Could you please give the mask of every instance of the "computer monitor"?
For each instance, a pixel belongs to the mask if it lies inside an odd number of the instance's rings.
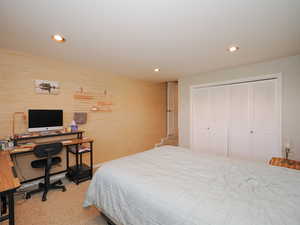
[[[29,132],[42,131],[55,130],[62,129],[63,127],[63,110],[45,110],[33,109],[29,109],[28,112],[28,130]]]

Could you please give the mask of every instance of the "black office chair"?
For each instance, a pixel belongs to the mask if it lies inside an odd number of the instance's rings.
[[[61,162],[61,158],[59,157],[53,157],[53,155],[56,155],[62,151],[63,145],[60,143],[50,143],[52,144],[47,144],[37,145],[34,149],[34,153],[37,157],[45,159],[35,160],[31,162],[31,166],[34,168],[45,168],[45,174],[44,183],[39,183],[39,188],[35,190],[31,191],[26,194],[26,199],[30,199],[31,195],[43,191],[43,194],[42,201],[46,201],[47,199],[47,194],[49,190],[54,189],[60,189],[64,192],[66,190],[65,186],[62,185],[62,181],[60,180],[53,182],[55,183],[50,183],[50,170],[53,165],[57,165]]]

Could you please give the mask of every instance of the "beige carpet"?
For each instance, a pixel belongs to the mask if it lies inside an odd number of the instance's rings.
[[[96,208],[92,207],[86,209],[82,207],[82,204],[84,199],[85,193],[89,185],[89,181],[84,182],[78,185],[69,182],[65,180],[62,180],[66,186],[67,190],[66,192],[62,192],[58,190],[53,190],[48,193],[48,198],[46,202],[41,202],[41,194],[36,194],[31,197],[32,198],[24,201],[23,196],[19,195],[16,196],[15,216],[16,224],[14,225],[107,225]],[[7,221],[0,224],[7,225]]]

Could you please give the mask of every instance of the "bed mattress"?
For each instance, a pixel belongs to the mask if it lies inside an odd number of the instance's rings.
[[[97,170],[88,189],[84,203],[84,208],[93,204],[120,225],[300,225],[300,171],[258,163],[200,154],[184,148],[168,146],[158,148],[126,157],[106,163]]]

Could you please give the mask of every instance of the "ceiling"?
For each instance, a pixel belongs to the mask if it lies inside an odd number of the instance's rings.
[[[183,76],[242,65],[300,53],[300,0],[294,0],[53,0],[49,1],[29,0],[24,1],[16,0],[0,0],[0,47],[58,59],[97,69],[101,71],[147,80],[158,81],[175,80]],[[50,36],[57,33],[64,35],[67,40],[64,44],[53,42]],[[240,50],[233,54],[225,50],[232,44],[240,46]],[[156,73],[152,70],[160,67],[160,72]]]

